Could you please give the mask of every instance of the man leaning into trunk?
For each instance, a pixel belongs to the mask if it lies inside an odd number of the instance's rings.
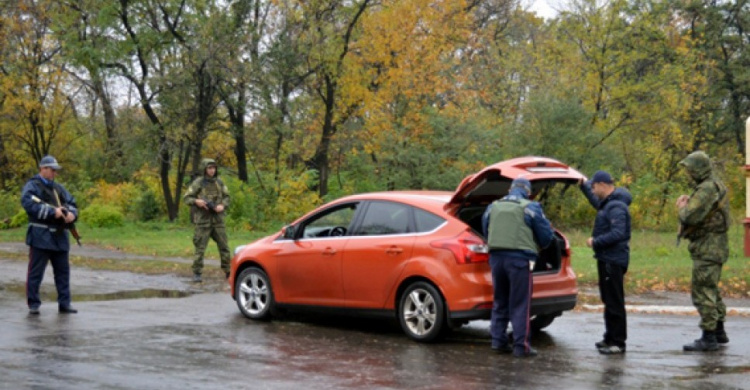
[[[627,189],[614,187],[612,176],[604,171],[597,171],[590,181],[580,183],[580,188],[597,212],[591,237],[587,239],[587,246],[593,249],[597,264],[600,297],[605,307],[604,314],[605,332],[602,340],[594,343],[600,353],[608,355],[626,353],[627,323],[624,293],[624,276],[628,270],[629,260],[629,243],[631,236],[631,218],[628,207],[633,199]]]

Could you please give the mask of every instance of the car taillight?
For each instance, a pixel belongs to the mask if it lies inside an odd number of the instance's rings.
[[[489,262],[489,250],[487,245],[483,239],[468,231],[465,231],[455,237],[443,240],[434,241],[429,244],[433,247],[450,250],[456,259],[457,263],[463,264]]]

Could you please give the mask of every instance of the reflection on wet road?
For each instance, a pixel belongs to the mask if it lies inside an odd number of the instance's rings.
[[[750,362],[750,318],[732,317],[727,323],[731,344],[712,354],[684,354],[680,346],[698,336],[697,316],[629,315],[629,348],[626,356],[600,356],[592,344],[601,338],[602,322],[600,313],[567,313],[531,342],[541,353],[536,359],[521,360],[490,352],[486,321],[474,322],[437,344],[419,344],[409,340],[396,325],[383,322],[297,315],[273,322],[253,322],[242,317],[228,293],[186,293],[198,290],[188,283],[183,283],[184,298],[164,298],[75,301],[79,315],[59,315],[54,302],[46,301],[39,316],[27,316],[24,302],[12,289],[0,288],[0,388],[67,389],[97,388],[116,389],[209,389],[292,388],[325,389],[335,388],[428,389],[541,388],[690,388],[723,389],[746,388]],[[134,291],[145,290],[146,285],[133,285]],[[109,293],[92,289],[96,295]]]

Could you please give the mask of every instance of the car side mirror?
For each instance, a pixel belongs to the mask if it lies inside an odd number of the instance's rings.
[[[282,235],[284,239],[294,239],[296,234],[296,230],[295,226],[291,225],[285,225],[282,229]]]

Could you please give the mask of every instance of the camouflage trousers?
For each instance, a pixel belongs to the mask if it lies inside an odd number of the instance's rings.
[[[726,307],[722,299],[718,285],[720,280],[722,269],[722,264],[713,261],[697,260],[694,259],[693,264],[691,293],[692,301],[701,317],[700,326],[702,330],[712,331],[716,329],[717,322],[724,322],[726,314]]]
[[[213,239],[216,243],[219,251],[221,264],[221,269],[227,274],[230,270],[230,258],[231,258],[226,231],[224,226],[200,226],[196,225],[193,239],[193,243],[195,247],[194,259],[192,269],[194,274],[201,274],[204,264],[204,256],[209,239]]]

